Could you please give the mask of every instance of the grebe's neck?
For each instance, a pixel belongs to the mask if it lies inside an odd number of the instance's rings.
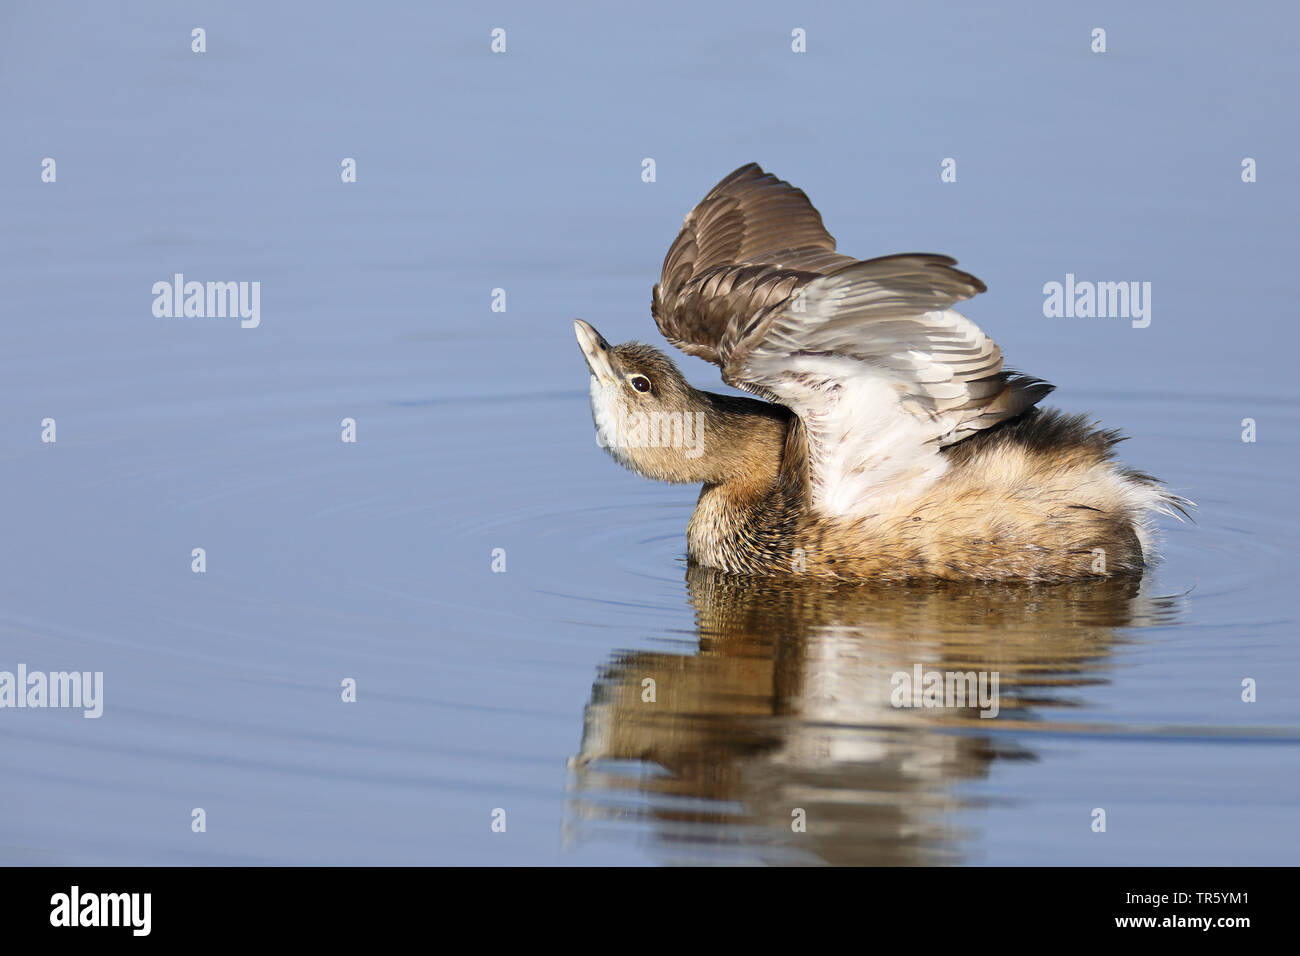
[[[791,416],[786,408],[754,399],[699,391],[698,395],[703,408],[704,440],[695,479],[707,485],[727,485],[738,492],[769,488],[777,479]]]

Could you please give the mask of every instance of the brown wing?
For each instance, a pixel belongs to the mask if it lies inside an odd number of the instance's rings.
[[[945,472],[947,464],[938,450],[1028,409],[1052,389],[1047,383],[1004,371],[1001,350],[981,329],[951,306],[984,289],[979,280],[954,268],[952,260],[942,256],[909,254],[852,263],[806,284],[795,301],[781,302],[744,321],[730,322],[718,348],[725,381],[790,407],[804,424],[813,507],[828,514],[851,515],[873,511],[882,499],[916,494]]]
[[[742,323],[761,310],[787,299],[796,288],[855,260],[835,252],[835,240],[825,229],[820,215],[803,192],[751,163],[726,176],[685,218],[682,229],[666,255],[660,281],[653,290],[652,311],[661,332],[675,347],[721,365],[718,349],[730,321],[737,316]]]
[[[886,383],[902,409],[923,423],[923,441],[945,446],[1026,410],[1052,391],[1046,382],[1004,370],[1001,349],[974,322],[951,307],[985,289],[978,279],[958,269],[949,257],[926,254],[903,254],[855,262],[808,284],[797,303],[779,303],[742,322],[730,323],[718,348],[725,382],[763,394],[798,411],[808,403],[815,412],[825,403],[840,401],[853,386],[873,382]]]
[[[984,284],[943,255],[907,254],[860,261],[835,253],[835,244],[804,192],[750,164],[725,177],[687,217],[666,258],[652,308],[662,334],[677,347],[720,365],[725,382],[786,405],[805,425],[814,506],[833,514],[858,514],[884,496],[912,493],[941,474],[946,466],[939,449],[1023,412],[1052,390],[1048,383],[1004,370],[999,346],[952,306],[985,290]]]

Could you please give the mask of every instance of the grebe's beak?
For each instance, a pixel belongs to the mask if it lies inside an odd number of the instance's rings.
[[[592,375],[594,375],[602,386],[616,385],[618,381],[612,365],[609,344],[592,326],[580,319],[575,319],[574,324],[576,336]]]

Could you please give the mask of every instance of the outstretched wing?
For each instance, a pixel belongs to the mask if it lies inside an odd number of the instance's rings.
[[[871,509],[884,496],[910,494],[925,486],[947,468],[938,450],[1028,409],[1052,390],[1046,382],[1004,371],[999,346],[951,305],[984,290],[979,280],[954,268],[953,260],[936,255],[908,254],[857,262],[809,282],[792,300],[775,304],[746,319],[729,324],[718,346],[724,381],[790,407],[803,422],[807,433],[814,504],[828,513],[844,515]]]
[[[909,254],[859,261],[840,255],[804,193],[750,165],[729,176],[690,214],[668,257],[653,301],[660,329],[677,347],[720,364],[726,382],[790,407],[806,427],[813,505],[825,512],[843,516],[870,511],[888,497],[915,493],[946,470],[941,448],[1025,411],[1052,390],[1048,383],[1004,370],[999,346],[951,306],[984,290],[984,285],[943,255]]]
[[[653,290],[652,311],[662,334],[677,348],[719,364],[717,346],[734,316],[748,317],[789,297],[795,288],[854,260],[835,252],[835,239],[825,230],[820,215],[803,192],[751,163],[726,176],[686,217],[681,230],[665,257],[660,280]]]

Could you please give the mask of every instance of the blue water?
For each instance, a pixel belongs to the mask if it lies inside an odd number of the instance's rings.
[[[1300,669],[1294,591],[1300,530],[1292,492],[1300,439],[1294,333],[1296,12],[1287,9],[1100,3],[1076,14],[1032,5],[660,4],[647,8],[499,3],[490,12],[399,4],[156,3],[7,4],[0,12],[0,282],[0,454],[8,503],[0,520],[0,669],[102,671],[105,712],[0,708],[0,864],[37,864],[1300,863]],[[1164,559],[1140,587],[1031,592],[838,591],[732,582],[686,567],[684,533],[696,489],[655,485],[617,467],[596,446],[571,319],[581,315],[612,340],[655,339],[649,291],[683,215],[725,173],[751,160],[806,189],[844,251],[864,258],[912,249],[952,254],[990,287],[964,310],[1000,343],[1010,364],[1059,385],[1050,402],[1125,429],[1124,457],[1197,502],[1196,525],[1164,521]],[[1002,671],[1003,711],[996,720],[889,707],[887,674],[915,663]],[[1078,279],[1152,282],[1152,321],[1043,317],[1043,284]],[[154,282],[259,281],[261,322],[154,316]],[[682,357],[695,385],[720,388],[714,367]],[[638,696],[647,675],[661,688],[653,711]],[[1107,29],[1107,53],[1089,52],[1093,27]],[[492,28],[507,30],[507,53],[490,52]],[[192,28],[206,29],[207,52],[191,53]],[[790,51],[793,28],[807,30],[807,53]],[[1244,157],[1257,160],[1258,182],[1241,182]],[[356,159],[357,182],[340,182],[343,158]]]

